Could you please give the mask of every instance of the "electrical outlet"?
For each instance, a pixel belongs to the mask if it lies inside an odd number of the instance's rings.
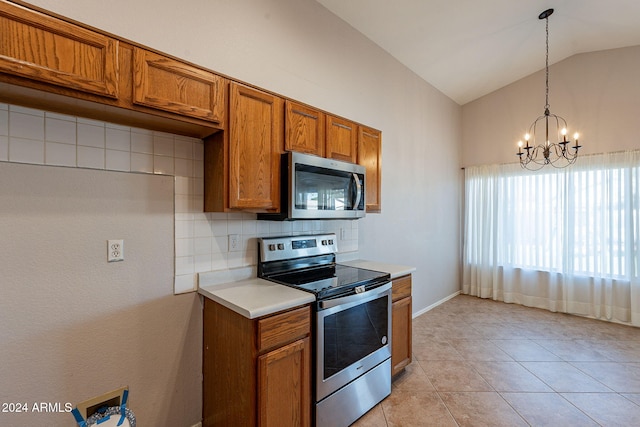
[[[108,256],[108,262],[124,261],[124,255],[123,240],[107,240]]]
[[[231,234],[229,235],[228,236],[228,246],[229,252],[236,252],[241,250],[240,245],[240,236],[237,234]]]

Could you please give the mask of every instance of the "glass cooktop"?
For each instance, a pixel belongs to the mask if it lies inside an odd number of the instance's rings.
[[[300,289],[305,291],[315,293],[317,300],[329,298],[343,294],[348,294],[353,293],[356,287],[363,286],[367,290],[376,287],[389,281],[391,275],[382,272],[347,266],[339,264],[332,264],[332,265],[292,271],[278,274],[270,275],[268,279],[282,284]]]

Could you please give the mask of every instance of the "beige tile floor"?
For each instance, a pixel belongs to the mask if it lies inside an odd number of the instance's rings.
[[[413,320],[413,362],[392,382],[392,394],[355,423],[356,427],[411,426],[549,426],[640,426],[640,328],[633,327],[460,295]]]

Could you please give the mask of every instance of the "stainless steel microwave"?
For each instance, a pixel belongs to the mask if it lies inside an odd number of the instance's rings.
[[[281,194],[281,214],[258,214],[258,219],[269,220],[349,219],[357,219],[365,216],[365,169],[362,165],[295,152],[289,152],[282,155],[281,174],[282,179]]]

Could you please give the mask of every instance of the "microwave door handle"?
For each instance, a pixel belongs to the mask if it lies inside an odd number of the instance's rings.
[[[362,196],[362,186],[359,177],[356,173],[352,174],[356,187],[356,195],[353,210],[357,210]]]

